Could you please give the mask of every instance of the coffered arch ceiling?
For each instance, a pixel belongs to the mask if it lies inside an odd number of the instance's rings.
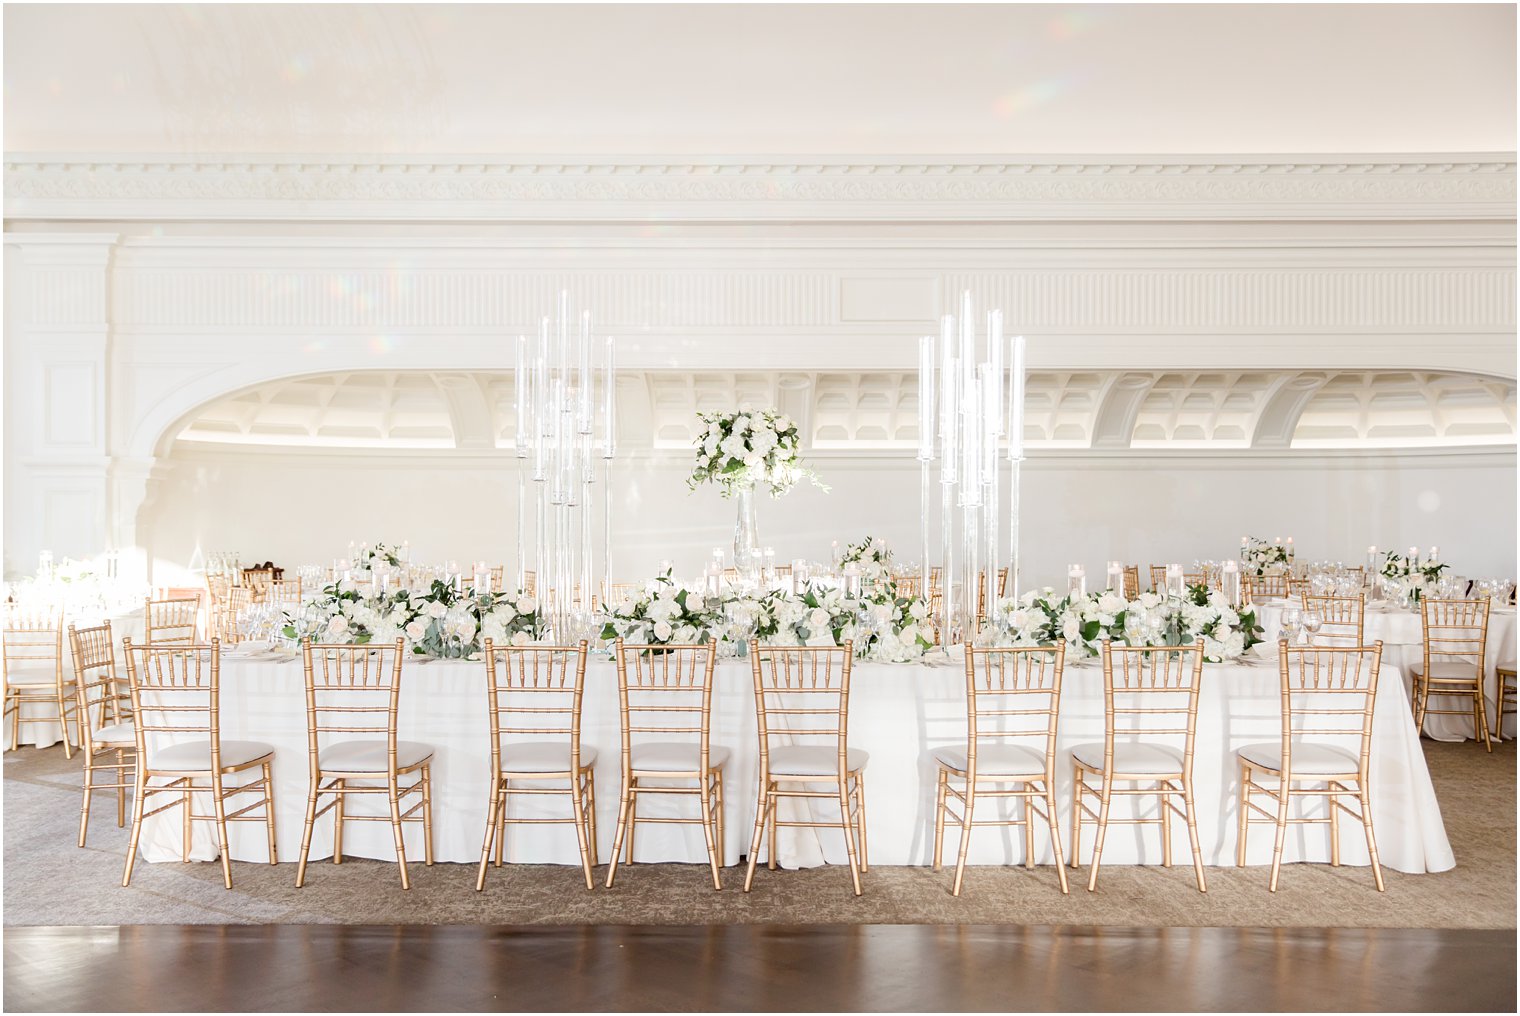
[[[1513,381],[1466,374],[1423,372],[1185,372],[1039,371],[1030,373],[1026,406],[1026,445],[1035,452],[1231,450],[1465,448],[1515,445],[1516,387]],[[480,450],[511,447],[514,441],[513,382],[510,372],[357,371],[278,380],[220,398],[192,413],[176,434],[180,447],[239,445],[269,449]],[[917,378],[909,371],[807,373],[626,371],[619,378],[619,444],[628,449],[673,450],[691,446],[699,411],[778,406],[800,422],[806,445],[816,451],[909,452],[917,445]]]

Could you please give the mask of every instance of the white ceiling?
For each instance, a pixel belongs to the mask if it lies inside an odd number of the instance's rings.
[[[1514,5],[193,5],[9,5],[4,8],[4,142],[7,152],[299,153],[444,155],[615,154],[1218,154],[1512,151],[1516,146]]]

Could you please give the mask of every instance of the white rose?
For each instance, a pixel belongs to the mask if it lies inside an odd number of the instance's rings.
[[[432,618],[442,618],[446,616],[448,612],[448,608],[446,604],[436,600],[427,602],[423,608],[423,613]]]
[[[517,599],[516,604],[517,612],[526,614],[534,612],[537,608],[537,600],[532,596],[525,595]]]
[[[666,620],[660,620],[654,626],[654,638],[662,643],[670,640],[673,633],[672,627]]]
[[[349,620],[340,614],[335,616],[329,621],[327,631],[329,637],[335,639],[341,639],[349,633]]]
[[[822,632],[828,627],[830,616],[828,612],[821,607],[813,610],[808,619],[809,628],[815,632]]]
[[[419,618],[406,625],[405,631],[407,638],[414,642],[419,642],[426,636],[430,622],[425,618]]]
[[[528,633],[524,631],[518,631],[512,636],[511,643],[514,646],[525,646],[531,644],[531,639]]]

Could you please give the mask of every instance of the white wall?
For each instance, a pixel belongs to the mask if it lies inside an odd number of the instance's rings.
[[[1437,545],[1462,575],[1514,576],[1516,555],[1516,465],[1514,452],[1446,453],[1345,457],[1319,455],[1157,456],[1139,453],[1038,458],[1026,465],[1022,542],[1026,583],[1059,584],[1065,564],[1081,560],[1093,576],[1111,558],[1142,564],[1235,555],[1241,535],[1293,536],[1302,556],[1362,562],[1368,543],[1384,548]],[[418,559],[510,561],[514,542],[516,483],[512,460],[448,455],[381,456],[189,451],[180,446],[140,521],[155,562],[155,582],[169,582],[199,544],[203,551],[228,550],[279,563],[326,562],[344,554],[349,541],[411,542]],[[907,559],[918,559],[918,469],[913,460],[817,453],[811,460],[833,492],[799,487],[783,500],[759,500],[760,535],[782,558],[828,558],[830,540],[885,535]],[[694,573],[715,545],[731,546],[734,508],[709,487],[687,494],[684,456],[624,460],[617,466],[614,580],[647,578],[665,557]]]

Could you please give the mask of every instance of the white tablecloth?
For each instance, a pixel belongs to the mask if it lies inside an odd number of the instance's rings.
[[[1364,617],[1364,637],[1368,644],[1380,640],[1384,643],[1384,662],[1399,667],[1404,676],[1407,695],[1412,687],[1411,669],[1423,665],[1423,627],[1420,611],[1368,607]],[[1516,659],[1516,610],[1512,608],[1494,608],[1490,613],[1485,661],[1485,694],[1487,723],[1491,732],[1498,703],[1497,666],[1514,666]],[[1462,715],[1427,714],[1423,732],[1435,740],[1458,741],[1473,738],[1472,719]],[[1283,603],[1276,602],[1262,605],[1259,610],[1259,618],[1269,643],[1275,643],[1279,636]],[[1462,708],[1457,699],[1439,697],[1431,700],[1432,707],[1445,709]],[[1503,732],[1506,738],[1516,737],[1516,717],[1512,714],[1505,718]]]
[[[872,863],[921,865],[931,862],[935,784],[934,747],[965,743],[965,691],[963,666],[856,664],[850,704],[850,745],[870,752],[866,784],[869,853]],[[483,663],[409,662],[404,670],[399,737],[434,745],[435,855],[442,861],[479,862],[488,797],[490,758]],[[1234,864],[1237,768],[1232,752],[1239,744],[1280,739],[1279,680],[1274,662],[1206,666],[1200,708],[1195,777],[1202,847],[1210,865]],[[1455,865],[1399,674],[1388,666],[1376,701],[1371,779],[1379,848],[1384,865],[1406,872],[1442,871]],[[307,790],[307,747],[300,663],[241,662],[224,656],[222,683],[223,737],[261,740],[274,745],[279,856],[284,862],[297,859]],[[757,751],[751,669],[739,660],[719,664],[714,697],[713,742],[734,751],[727,770],[724,864],[735,864],[747,850],[755,816]],[[582,742],[599,750],[596,772],[600,860],[608,860],[617,814],[619,743],[615,668],[594,658],[587,671]],[[1070,806],[1070,745],[1103,738],[1102,671],[1094,664],[1067,667],[1062,699],[1058,790],[1063,842],[1068,842]],[[508,858],[524,862],[579,863],[573,828],[567,825],[509,827]],[[705,861],[701,827],[651,824],[639,828],[637,861]],[[782,829],[778,849],[783,866],[845,863],[842,836],[833,830]],[[1160,863],[1158,827],[1111,826],[1104,863]],[[970,862],[996,864],[1023,861],[1020,830],[984,828],[974,834]],[[144,856],[153,861],[180,858],[178,811],[147,820],[143,840]],[[345,831],[345,854],[393,859],[391,833],[384,823],[357,822]],[[1327,827],[1291,827],[1286,860],[1329,860]],[[268,859],[262,824],[236,823],[231,831],[233,858],[257,862]],[[695,814],[695,798],[642,800],[640,814]],[[1367,864],[1364,844],[1355,826],[1343,826],[1342,861]],[[1269,864],[1273,836],[1261,826],[1253,833],[1248,860],[1254,864]],[[317,823],[311,857],[331,857],[331,814]],[[198,823],[192,857],[215,858],[211,826]],[[532,798],[536,814],[568,815],[568,798]],[[421,861],[420,828],[407,828],[407,857]],[[1186,829],[1174,822],[1175,850],[1186,857]],[[1051,860],[1044,830],[1035,837],[1041,863]],[[828,818],[832,802],[816,802],[817,815]],[[1084,832],[1083,864],[1088,860],[1093,836]],[[955,833],[947,833],[947,856],[954,856]],[[380,797],[350,807],[384,807]]]
[[[20,726],[19,742],[21,746],[48,747],[63,741],[61,726],[56,720],[42,720],[27,722],[28,717],[57,715],[57,707],[51,701],[45,702],[30,700],[22,707],[23,721]],[[139,644],[144,636],[144,611],[140,608],[133,612],[111,617],[112,637],[116,648],[118,676],[124,682],[126,678],[125,661],[121,651],[121,639],[129,637]],[[66,621],[63,643],[63,669],[66,681],[74,675],[72,650],[66,628],[70,622],[77,627],[102,623],[98,620],[81,620]],[[12,742],[12,724],[7,720],[3,737],[7,748],[16,747]],[[73,708],[73,690],[66,690],[68,707]]]

